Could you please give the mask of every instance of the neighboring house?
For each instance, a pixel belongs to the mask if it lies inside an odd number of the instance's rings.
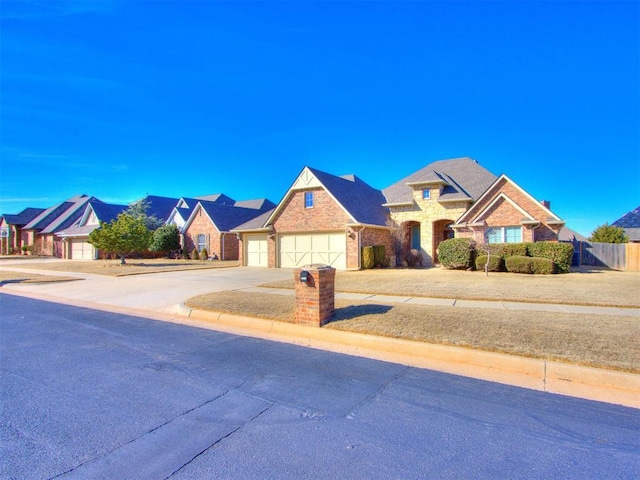
[[[496,176],[487,170],[471,158],[464,157],[438,161],[432,163],[386,188],[382,192],[385,198],[384,206],[389,208],[391,218],[400,229],[401,242],[405,255],[408,250],[418,250],[422,256],[424,266],[437,263],[437,250],[439,243],[454,236],[453,224],[465,213],[496,180]]]
[[[190,253],[194,248],[201,252],[205,247],[210,257],[216,257],[221,260],[239,260],[239,240],[237,234],[230,231],[236,227],[258,217],[276,206],[271,201],[264,199],[235,203],[226,202],[199,200],[193,209],[181,209],[185,212],[191,212],[181,229],[183,247]],[[238,206],[240,204],[250,205],[250,207]],[[180,215],[185,214],[179,211]]]
[[[561,228],[561,229],[558,235],[558,241],[567,242],[580,242],[587,241],[587,238],[571,229],[565,226]]]
[[[128,207],[127,205],[109,204],[98,201],[91,201],[87,205],[80,219],[74,224],[68,228],[56,234],[63,241],[62,257],[69,259],[94,260],[98,258],[99,253],[95,247],[88,242],[89,234],[94,230],[99,227],[101,222],[108,223],[117,218],[119,214],[125,211]]]
[[[502,243],[521,242],[558,241],[558,234],[564,226],[565,222],[552,212],[548,201],[538,201],[505,175],[501,175],[461,217],[452,225],[457,237],[466,237],[482,243]]]
[[[305,166],[281,201],[273,211],[240,226],[234,230],[241,237],[240,265],[290,268],[313,263],[329,264],[339,269],[358,269],[361,263],[360,253],[362,246],[384,244],[391,251],[391,229],[388,225],[388,209],[383,206],[384,198],[381,192],[352,175],[339,177]]]
[[[168,218],[166,223],[170,225],[172,224],[177,226],[179,230],[182,230],[186,222],[189,218],[192,212],[193,208],[195,208],[199,201],[207,201],[213,203],[225,205],[234,205],[236,204],[235,200],[229,197],[224,194],[223,193],[197,197],[193,198],[185,197],[180,198]]]
[[[640,206],[635,209],[627,213],[613,223],[612,226],[620,227],[623,228],[630,242],[635,243],[640,242]]]
[[[175,198],[150,195],[145,196],[140,202],[144,202],[147,206],[145,213],[148,217],[154,217],[163,224],[167,223],[180,199]]]
[[[27,208],[16,214],[3,214],[0,218],[0,228],[2,232],[2,240],[0,253],[7,255],[21,252],[22,242],[22,228],[42,213],[46,209],[38,208]]]
[[[63,248],[62,239],[56,236],[57,233],[67,228],[77,221],[82,214],[88,202],[92,201],[99,202],[96,198],[82,194],[73,197],[63,202],[46,209],[22,228],[21,237],[21,241],[22,245],[31,245],[34,253],[42,255],[62,257],[63,253]]]

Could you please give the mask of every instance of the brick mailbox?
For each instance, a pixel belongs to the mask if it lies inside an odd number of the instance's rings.
[[[320,264],[312,264],[294,270],[295,296],[296,305],[295,314],[295,323],[306,325],[321,326],[327,323],[333,314],[335,306],[335,269],[329,266]]]

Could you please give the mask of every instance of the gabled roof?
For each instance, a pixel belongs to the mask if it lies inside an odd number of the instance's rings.
[[[183,228],[185,230],[189,227],[199,210],[203,210],[220,232],[228,232],[238,226],[251,220],[260,215],[260,211],[255,209],[241,207],[230,205],[219,204],[214,202],[200,201],[196,207],[190,211],[191,214],[188,219]]]
[[[91,200],[98,200],[93,197],[89,197],[86,195],[82,194],[73,197],[63,202],[48,208],[23,227],[24,230],[38,230],[38,232],[44,234],[57,232],[69,226],[81,216],[82,212],[82,207]]]
[[[347,214],[355,224],[386,226],[388,215],[388,209],[383,206],[384,198],[381,191],[372,187],[354,175],[337,176],[306,166],[299,175],[286,194],[267,220],[264,226],[271,224],[294,191],[314,187],[322,187],[338,204]]]
[[[265,198],[263,199],[255,199],[251,200],[239,201],[235,202],[235,206],[240,207],[249,208],[257,210],[262,211],[270,210],[276,207],[276,204],[269,200]]]
[[[564,221],[543,204],[539,202],[506,175],[503,174],[495,180],[466,212],[455,222],[454,227],[458,226],[462,226],[466,223],[474,223],[483,219],[484,214],[487,212],[500,200],[506,201],[522,213],[523,217],[520,223],[537,223],[540,219],[528,212],[520,205],[503,192],[498,193],[488,204],[484,205],[482,201],[492,199],[491,195],[495,193],[493,187],[503,181],[508,182],[546,214],[545,222],[548,224],[564,224]]]
[[[640,206],[635,209],[630,211],[614,222],[613,221],[612,226],[620,227],[625,229],[632,228],[640,228]]]
[[[87,208],[91,208],[95,214],[99,222],[110,222],[113,220],[117,219],[118,215],[122,213],[127,210],[128,206],[119,204],[111,204],[99,202],[91,202]]]
[[[192,209],[202,200],[210,202],[228,205],[233,205],[237,202],[230,197],[222,193],[208,195],[195,197],[181,197],[177,205],[178,207],[183,208]]]
[[[10,225],[22,226],[27,224],[30,222],[43,212],[46,210],[42,208],[34,208],[30,207],[26,208],[17,214],[2,214],[1,218],[4,218],[5,222]]]
[[[147,211],[145,212],[148,217],[155,217],[164,223],[168,220],[175,206],[177,206],[180,199],[160,196],[149,195],[140,200],[147,203],[148,207]]]
[[[434,162],[382,190],[387,205],[403,205],[413,203],[413,186],[440,184],[445,187],[437,201],[468,201],[475,202],[495,180],[496,176],[483,167],[476,161],[467,157],[462,157]]]

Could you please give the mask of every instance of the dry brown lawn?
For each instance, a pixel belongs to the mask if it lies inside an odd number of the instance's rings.
[[[78,278],[61,276],[56,276],[44,275],[33,273],[23,273],[7,271],[0,271],[0,286],[9,283],[44,283],[79,280]]]
[[[238,261],[202,261],[159,259],[129,259],[125,265],[121,265],[120,260],[69,261],[51,262],[40,262],[30,261],[18,264],[12,264],[7,266],[29,269],[36,269],[61,272],[69,272],[118,276],[122,276],[185,270],[208,269],[217,268],[234,267],[238,265]]]
[[[625,272],[602,269],[589,269],[582,267],[568,274],[546,275],[529,275],[506,273],[490,273],[487,277],[484,272],[472,271],[449,270],[441,268],[419,269],[383,269],[337,272],[336,279],[336,291],[343,292],[379,294],[420,297],[451,298],[457,299],[488,300],[603,306],[640,307],[640,272]],[[281,288],[293,288],[293,278],[290,280],[270,283],[262,286]]]
[[[334,317],[324,328],[336,329],[447,345],[451,345],[597,367],[640,373],[640,348],[637,341],[640,336],[640,323],[637,318],[629,317],[489,309],[478,309],[397,304],[391,305],[337,299]],[[292,322],[295,305],[293,296],[229,291],[201,295],[188,300],[187,305],[192,308]]]

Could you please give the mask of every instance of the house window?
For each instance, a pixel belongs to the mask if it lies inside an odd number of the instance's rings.
[[[486,239],[487,243],[495,244],[496,243],[517,243],[522,242],[522,231],[521,227],[517,226],[512,226],[510,227],[492,227],[487,229],[486,234]]]
[[[198,252],[202,252],[203,249],[207,247],[206,243],[207,237],[205,234],[198,234],[196,238],[196,241]]]
[[[305,192],[305,208],[313,208],[314,204],[314,201],[313,192]]]
[[[423,189],[422,192],[422,198],[426,200],[426,199],[430,199],[430,189]]]

